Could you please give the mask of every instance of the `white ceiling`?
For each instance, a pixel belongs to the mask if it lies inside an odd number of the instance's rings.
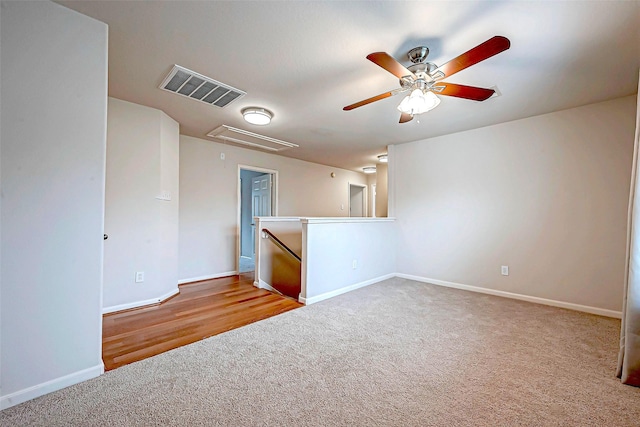
[[[181,124],[181,133],[204,139],[209,131],[224,124],[299,144],[299,148],[283,151],[283,155],[353,170],[375,164],[377,154],[385,152],[385,146],[481,127],[637,93],[640,58],[640,1],[435,2],[311,1],[196,1],[58,1],[64,5],[109,24],[109,96],[163,110]],[[344,106],[399,87],[397,78],[366,59],[369,52],[386,51],[407,66],[406,51],[421,44],[430,47],[429,60],[440,65],[495,35],[504,35],[512,41],[510,49],[444,80],[451,82],[489,88],[497,85],[502,96],[479,102],[443,96],[439,107],[406,124],[398,124],[401,94],[345,113]],[[174,63],[247,92],[244,97],[221,109],[157,89]],[[276,114],[270,126],[251,126],[242,120],[240,111],[247,106],[265,107]]]

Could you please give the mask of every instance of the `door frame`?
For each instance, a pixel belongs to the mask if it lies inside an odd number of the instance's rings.
[[[348,216],[351,217],[351,186],[362,188],[363,202],[362,201],[363,217],[368,217],[368,210],[369,212],[368,205],[368,186],[365,184],[352,183],[348,182]]]
[[[279,172],[276,170],[242,164],[238,164],[236,186],[237,184],[237,212],[236,235],[236,255],[235,260],[236,270],[236,274],[239,274],[240,265],[239,262],[241,254],[241,211],[242,207],[241,188],[241,171],[246,170],[268,174],[272,174],[272,185],[271,210],[273,216],[278,216],[278,198]]]

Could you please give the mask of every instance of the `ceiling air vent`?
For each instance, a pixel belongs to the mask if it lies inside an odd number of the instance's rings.
[[[274,152],[281,151],[286,149],[299,147],[299,145],[258,134],[229,126],[227,125],[223,125],[208,133],[207,136],[228,142]]]
[[[212,105],[220,107],[224,107],[233,101],[245,95],[245,92],[199,74],[175,64],[173,68],[159,87],[162,89],[178,94]]]

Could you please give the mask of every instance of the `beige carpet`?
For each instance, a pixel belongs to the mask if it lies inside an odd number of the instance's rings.
[[[0,412],[0,426],[376,426],[640,426],[640,389],[622,385],[615,377],[619,320],[397,279],[393,279],[310,306],[305,307],[112,371],[99,378],[51,394]]]

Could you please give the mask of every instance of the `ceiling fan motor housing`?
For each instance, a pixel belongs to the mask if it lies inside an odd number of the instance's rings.
[[[429,62],[425,62],[423,63],[416,63],[408,67],[408,70],[412,72],[417,78],[416,80],[413,76],[405,76],[400,79],[400,86],[404,89],[412,89],[418,88],[423,90],[427,89],[428,83],[433,82],[434,78],[431,74],[437,69],[436,64]]]
[[[419,78],[424,77],[427,75],[431,76],[432,73],[438,68],[436,64],[431,62],[422,63],[414,64],[408,67],[408,69],[415,74]]]

